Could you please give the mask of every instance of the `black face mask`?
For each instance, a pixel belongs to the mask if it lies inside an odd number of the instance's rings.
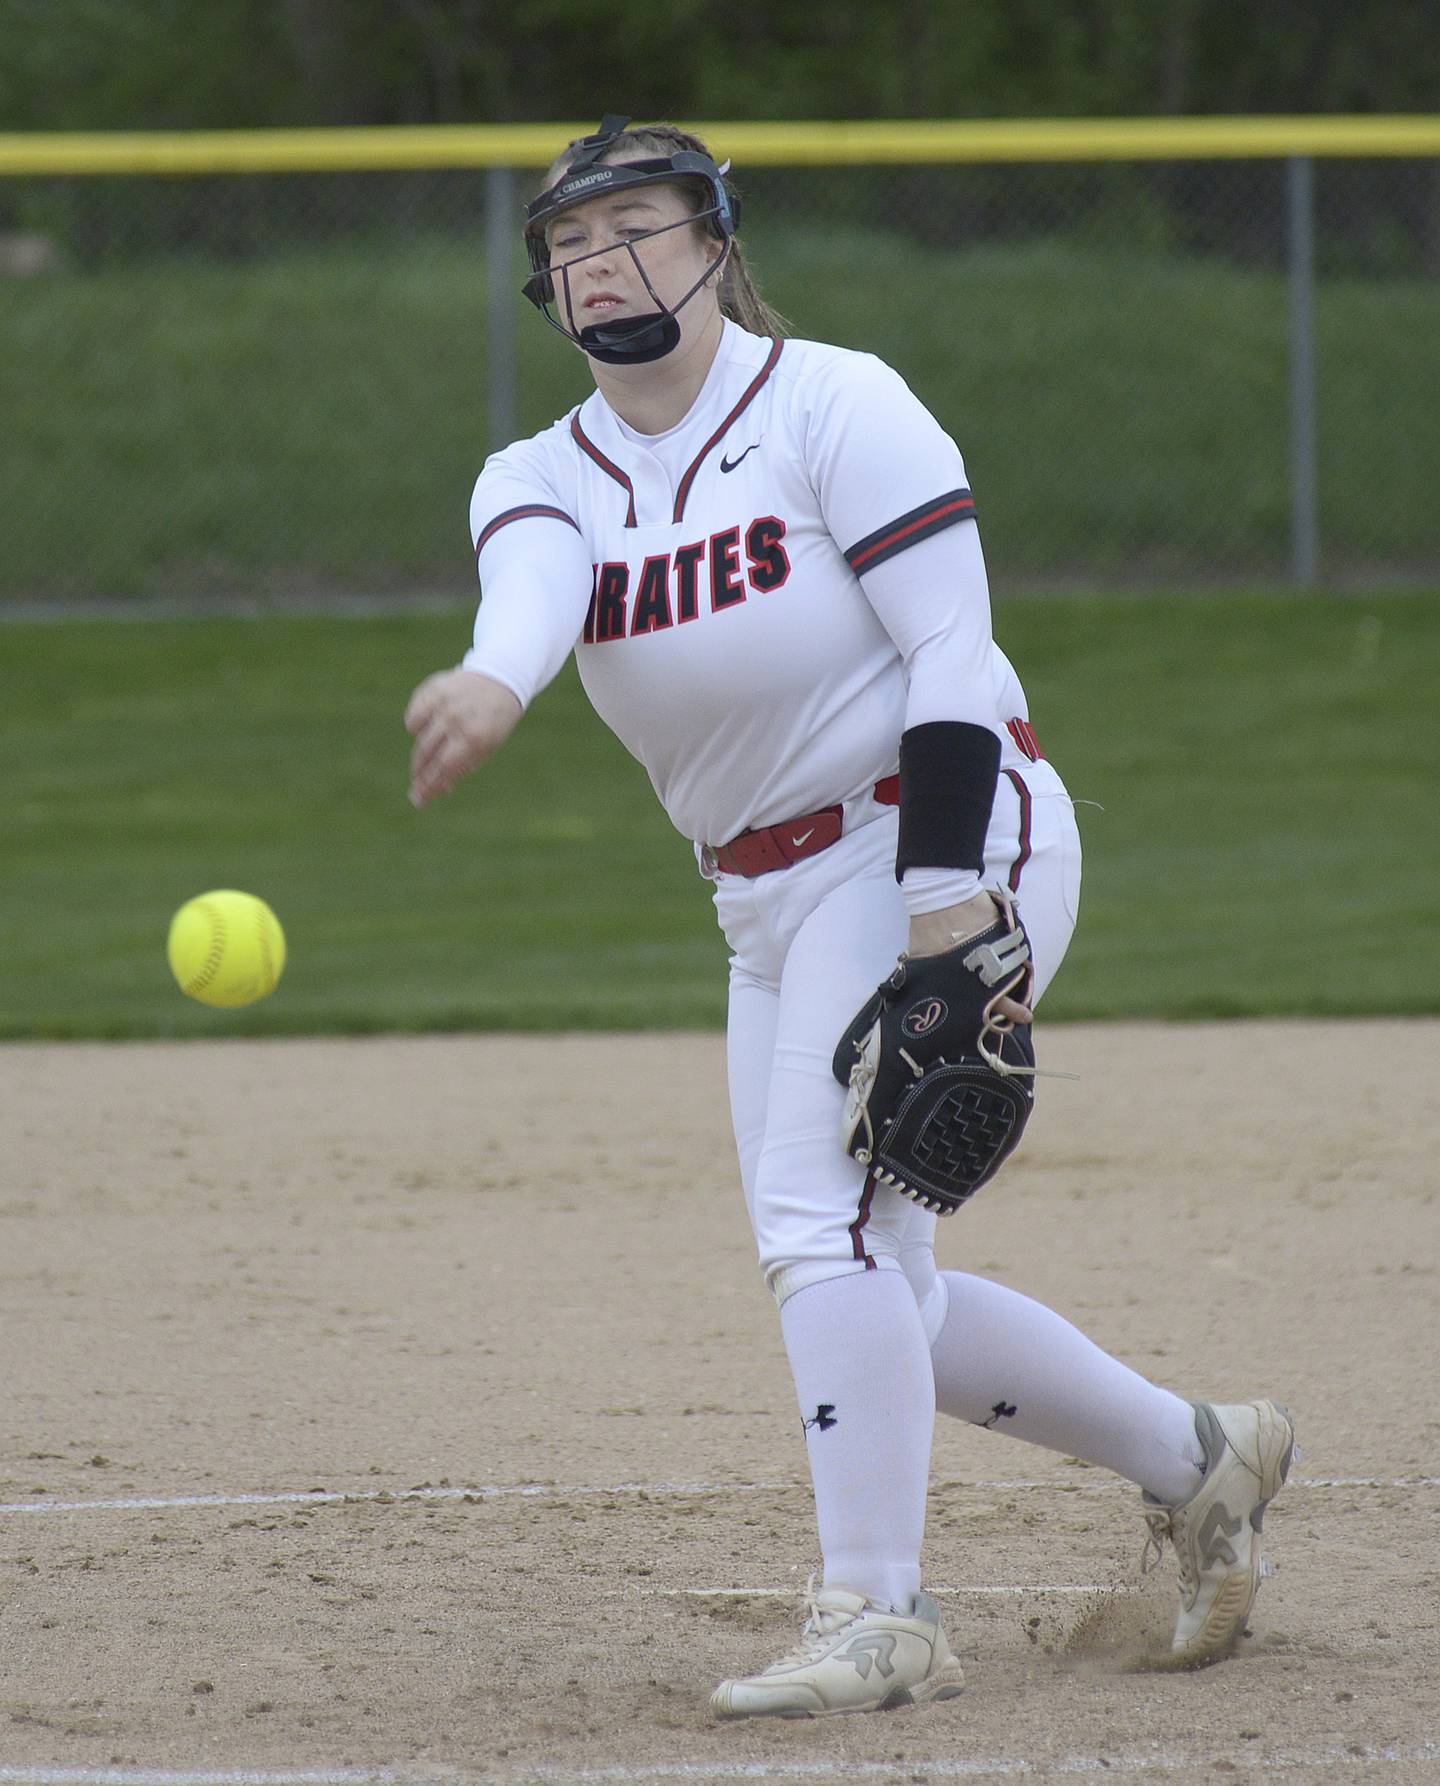
[[[610,325],[591,325],[579,331],[578,339],[583,349],[590,357],[608,364],[646,363],[664,357],[679,344],[681,330],[674,313],[662,310],[659,314],[621,319]]]
[[[609,364],[639,364],[661,359],[678,345],[682,333],[677,313],[723,266],[728,247],[673,306],[667,306],[654,289],[636,250],[638,245],[672,229],[689,227],[700,219],[691,216],[611,247],[606,247],[531,276],[524,289],[549,323],[593,358]],[[655,312],[587,325],[576,330],[567,326],[564,317],[574,320],[575,311],[570,284],[571,269],[596,256],[615,253],[618,247],[626,250],[645,289],[656,308]],[[559,309],[554,288],[557,276],[564,290],[563,316],[551,312]]]
[[[629,122],[621,116],[607,114],[598,133],[584,140],[563,177],[528,206],[525,236],[532,272],[522,288],[550,325],[593,358],[609,364],[638,364],[656,360],[673,351],[681,338],[677,312],[723,267],[738,220],[738,202],[725,188],[724,171],[707,156],[687,149],[670,156],[610,165],[602,162]],[[545,230],[564,211],[601,195],[676,180],[703,183],[712,202],[693,215],[623,243],[655,308],[654,313],[573,329],[556,313],[555,272],[565,289],[565,314],[573,321],[568,271],[590,255],[552,270]],[[724,252],[673,306],[667,306],[655,291],[635,250],[637,244],[669,229],[702,223],[724,246]]]

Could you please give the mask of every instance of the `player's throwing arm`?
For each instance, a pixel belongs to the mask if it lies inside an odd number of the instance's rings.
[[[417,687],[407,707],[404,724],[415,740],[410,765],[410,802],[418,808],[452,788],[458,780],[496,752],[514,730],[522,714],[521,703],[509,689],[479,672],[453,668],[430,676]]]

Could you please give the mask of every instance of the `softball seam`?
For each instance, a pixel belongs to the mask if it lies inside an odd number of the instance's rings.
[[[254,911],[258,946],[262,965],[262,997],[272,992],[277,982],[268,935],[267,908],[261,903],[256,904]]]
[[[211,923],[212,931],[211,941],[203,968],[184,985],[183,990],[187,996],[191,996],[211,983],[217,975],[224,955],[226,936],[223,913],[208,901],[196,901]]]

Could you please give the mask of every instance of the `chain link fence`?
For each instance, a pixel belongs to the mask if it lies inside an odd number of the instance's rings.
[[[802,334],[875,351],[899,368],[964,450],[996,587],[1406,582],[1440,577],[1440,158],[1354,159],[1276,159],[738,168],[747,249],[766,294]],[[585,363],[523,304],[519,217],[537,171],[456,167],[423,171],[166,176],[10,175],[0,184],[0,597],[281,597],[324,592],[471,598],[466,506],[475,471],[491,446],[544,426],[590,390]]]

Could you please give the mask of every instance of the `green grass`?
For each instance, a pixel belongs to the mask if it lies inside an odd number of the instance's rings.
[[[402,711],[413,682],[460,655],[469,611],[449,615],[0,625],[7,703],[0,729],[6,820],[0,871],[0,1036],[206,1036],[384,1029],[654,1027],[719,1024],[723,1018],[725,952],[687,844],[670,830],[640,770],[598,724],[568,670],[492,764],[424,814],[407,806]],[[1046,1008],[1052,1018],[1440,1011],[1440,830],[1432,820],[1440,757],[1440,600],[1401,594],[1351,601],[1229,594],[1198,598],[1034,598],[999,607],[996,633],[1021,666],[1040,735],[1082,806],[1087,862],[1081,928]],[[168,977],[163,944],[170,913],[189,894],[234,885],[270,899],[288,930],[291,960],[277,994],[245,1012],[211,1012],[182,998]]]
[[[486,276],[478,243],[425,239],[353,244],[231,264],[183,258],[0,284],[2,597],[422,587],[468,597],[466,508],[488,442]],[[1288,548],[1287,296],[1282,279],[1199,258],[1108,251],[1085,241],[933,251],[892,236],[811,226],[754,231],[752,247],[771,294],[804,334],[876,351],[897,366],[960,442],[980,501],[988,554],[1007,577],[1094,576],[1126,582],[1285,574]],[[1440,512],[1431,471],[1440,458],[1440,301],[1433,282],[1326,280],[1317,293],[1324,561],[1330,570],[1440,565]],[[522,432],[539,430],[591,388],[580,358],[515,298]]]

